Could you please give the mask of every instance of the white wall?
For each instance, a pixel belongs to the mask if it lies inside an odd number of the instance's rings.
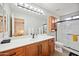
[[[61,16],[60,15],[60,20],[64,20],[65,18],[69,18],[70,17],[79,15],[79,11],[75,12],[68,14]]]

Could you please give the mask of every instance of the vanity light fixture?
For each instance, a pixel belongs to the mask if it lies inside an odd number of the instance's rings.
[[[74,16],[70,17],[65,19],[66,20],[77,19],[79,19],[79,16]]]
[[[71,20],[73,18],[71,17],[67,18],[64,20]]]
[[[32,6],[26,3],[20,3],[22,4],[18,3],[17,2],[17,6],[23,8],[27,9],[28,10],[32,11],[40,15],[45,15],[45,14],[43,10]]]
[[[27,3],[23,5],[26,7],[30,7],[29,6]]]
[[[17,3],[18,6],[24,6],[24,3]]]
[[[79,18],[79,16],[74,16],[73,19],[75,19]]]

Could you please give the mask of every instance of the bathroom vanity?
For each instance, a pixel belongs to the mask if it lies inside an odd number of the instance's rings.
[[[35,38],[25,37],[27,36],[20,38],[22,37],[18,38],[12,38],[11,42],[6,44],[0,44],[0,55],[5,56],[50,56],[54,54],[55,50],[54,36],[40,35],[36,38]]]

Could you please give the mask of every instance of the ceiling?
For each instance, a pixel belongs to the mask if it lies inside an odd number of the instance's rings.
[[[61,16],[75,12],[79,11],[79,3],[27,3],[30,4],[33,6],[34,6],[44,9],[42,10],[49,12],[47,13],[51,13],[51,15],[54,15],[59,17],[60,16]],[[11,6],[13,11],[16,10],[16,12],[20,11],[20,14],[23,10],[23,9],[19,9],[15,6]],[[24,14],[26,11],[27,15],[29,12],[25,10],[24,10]]]
[[[71,13],[79,11],[79,3],[31,3],[38,6],[39,6],[39,7],[44,9],[48,11],[53,14],[55,14],[59,16],[65,15]]]

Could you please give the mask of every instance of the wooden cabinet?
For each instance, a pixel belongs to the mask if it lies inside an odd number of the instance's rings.
[[[24,47],[19,47],[21,48],[17,48],[5,51],[0,53],[0,55],[3,54],[3,56],[24,56],[25,54],[25,52]]]
[[[49,43],[49,47],[50,51],[49,49],[49,54],[52,55],[55,53],[55,43],[53,37],[51,40],[50,38],[48,45]]]
[[[48,28],[49,32],[52,32],[56,30],[56,18],[53,16],[49,16],[48,19]]]
[[[4,56],[15,56],[16,54],[15,49],[10,49],[12,50],[3,51],[5,52],[0,52],[0,57],[1,55]]]
[[[48,43],[49,43],[47,39],[46,41],[40,42],[39,47],[39,55],[42,56],[48,56],[49,54],[49,47]]]
[[[34,44],[32,44],[25,47],[25,55],[28,56],[38,56],[38,44],[36,43]]]
[[[49,50],[50,50],[49,47],[49,40],[45,40],[47,41],[44,41],[33,44],[26,46],[26,56],[46,56],[50,55]]]
[[[54,38],[53,40],[53,38],[48,40],[47,40],[36,43],[35,43],[21,47],[13,49],[6,51],[0,53],[0,55],[5,56],[46,56],[53,55],[55,50]]]
[[[55,45],[53,37],[52,39],[44,41],[39,43],[39,55],[42,56],[49,56],[54,54],[55,50]]]
[[[49,42],[48,40],[43,42],[42,43],[42,56],[48,56],[49,54],[49,44],[48,46]]]
[[[25,54],[25,47],[19,47],[21,48],[17,48],[15,49],[16,55],[17,56],[24,56]]]

